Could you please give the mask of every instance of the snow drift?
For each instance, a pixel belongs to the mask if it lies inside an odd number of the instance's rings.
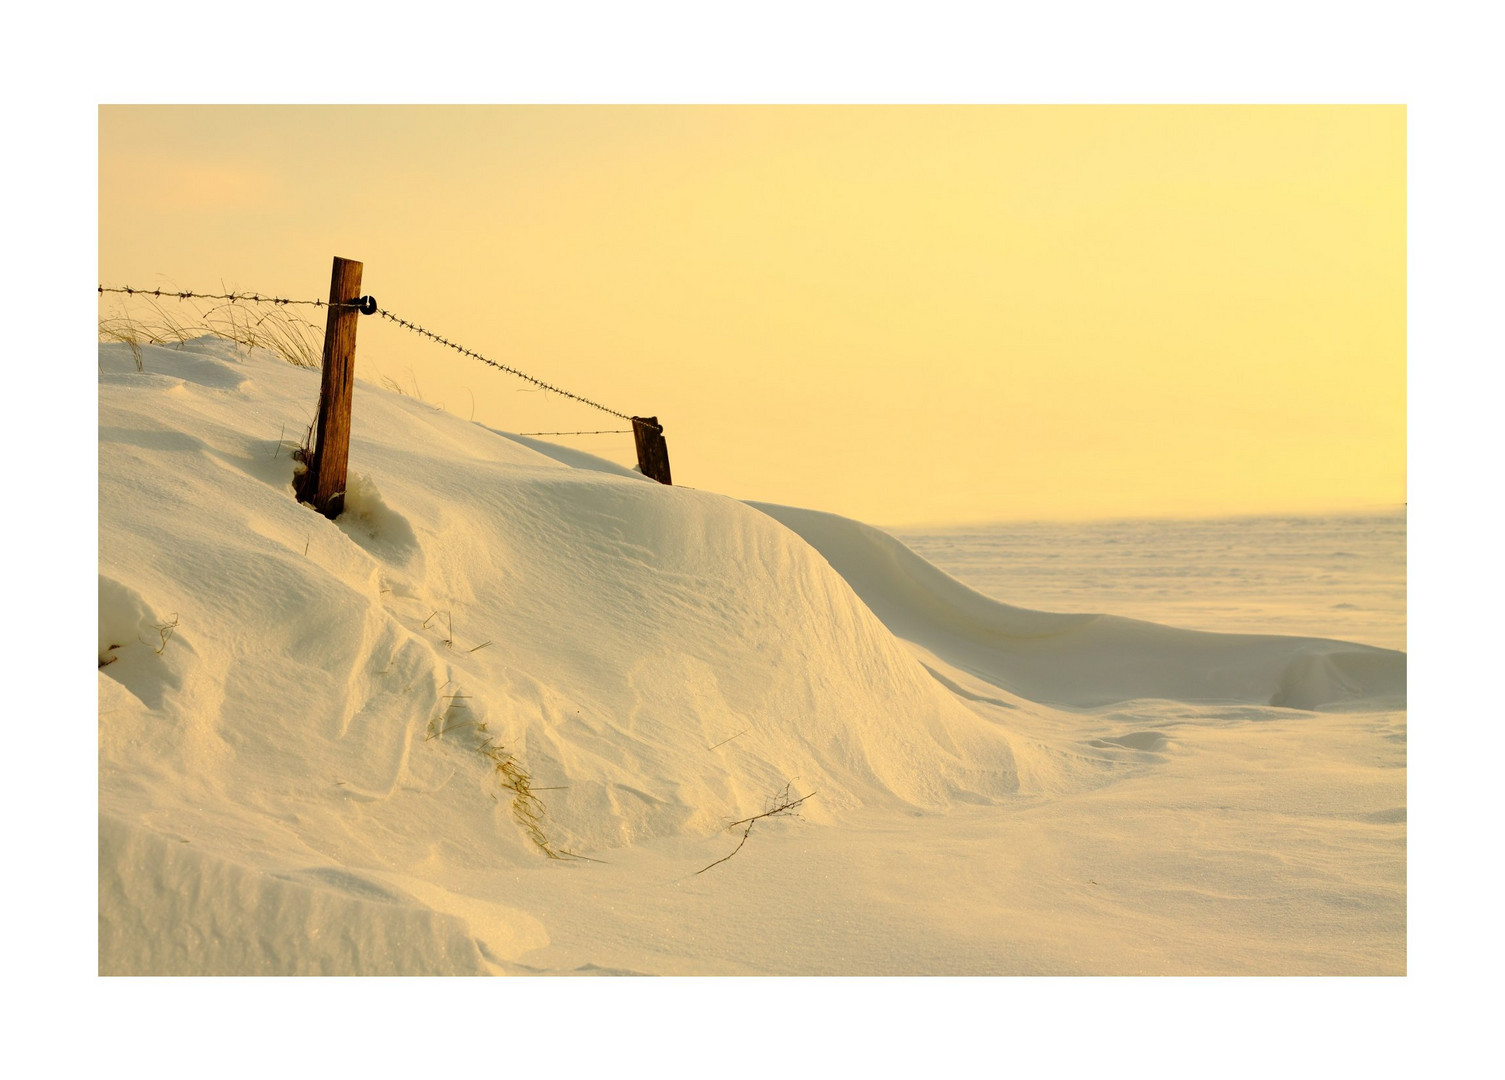
[[[1405,708],[1405,654],[1392,650],[1317,638],[1191,631],[1102,614],[1053,614],[1010,606],[974,592],[921,558],[892,537],[869,526],[824,512],[754,503],[816,547],[892,632],[953,665],[1030,700],[1074,707],[1090,707],[1137,698],[1264,704],[1302,709],[1359,706]]]
[[[127,346],[100,346],[99,540],[100,968],[105,973],[485,972],[547,945],[550,933],[538,916],[495,901],[485,882],[656,841],[714,854],[727,823],[759,815],[779,792],[818,795],[801,807],[810,823],[833,823],[856,811],[926,814],[1029,797],[1035,780],[1112,767],[1020,736],[955,685],[960,671],[1018,699],[1080,708],[1131,697],[1259,702],[1305,709],[1403,696],[1404,654],[1312,639],[1199,634],[1103,616],[1063,616],[1012,608],[971,592],[878,531],[841,518],[659,485],[586,456],[508,436],[358,382],[345,513],[334,523],[293,500],[294,450],[317,401],[318,374],[213,338],[172,347],[143,347],[141,371]]]

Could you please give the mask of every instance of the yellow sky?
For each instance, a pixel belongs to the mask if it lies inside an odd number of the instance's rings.
[[[657,414],[665,425],[676,482],[729,495],[825,509],[884,525],[1034,518],[1249,513],[1395,505],[1405,500],[1406,115],[1403,107],[167,107],[100,109],[100,283],[246,289],[310,298],[326,295],[331,255],[365,262],[365,287],[383,306],[504,363],[628,413]],[[360,325],[357,377],[394,379],[451,411],[511,431],[614,428],[614,418],[546,395],[371,317]],[[568,439],[569,444],[630,463],[630,436]]]

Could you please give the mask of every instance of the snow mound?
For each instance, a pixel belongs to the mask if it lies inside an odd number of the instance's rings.
[[[1180,629],[1108,615],[1046,613],[1010,606],[975,592],[915,554],[895,538],[864,524],[824,512],[765,504],[751,504],[791,528],[818,550],[894,634],[918,646],[922,654],[1032,701],[1074,708],[1091,708],[1132,699],[1166,699],[1185,702],[1266,704],[1305,710],[1360,707],[1405,708],[1406,658],[1403,652],[1325,639],[1273,635],[1225,634]]]
[[[101,863],[114,874],[100,896],[113,927],[104,952],[128,970],[176,970],[173,958],[138,955],[122,907],[150,905],[214,879],[249,906],[379,903],[379,897],[307,876],[317,866],[383,866],[436,845],[452,860],[588,856],[659,836],[715,836],[728,822],[761,813],[775,792],[816,793],[804,811],[814,821],[863,805],[935,808],[1000,799],[1019,789],[1009,738],[939,685],[807,543],[763,514],[731,499],[568,463],[414,401],[357,383],[346,512],[333,523],[292,498],[294,438],[307,430],[319,375],[225,343],[201,341],[184,348],[144,347],[141,373],[125,346],[100,346]],[[171,822],[193,842],[192,858],[142,834],[142,822]],[[225,965],[260,965],[251,953],[228,949]],[[441,944],[447,931],[436,923],[421,932]]]
[[[727,828],[798,797],[806,825],[951,816],[1097,785],[1105,775],[1166,759],[1177,742],[1140,725],[1052,737],[1010,729],[1012,714],[1064,732],[1041,702],[1080,708],[1132,697],[1267,703],[1303,709],[1404,695],[1404,654],[1312,639],[1200,634],[1105,616],[1051,614],[1007,606],[965,588],[881,532],[842,518],[663,486],[595,458],[493,430],[357,381],[345,512],[333,523],[293,498],[294,450],[313,420],[320,374],[207,338],[175,347],[99,348],[99,670],[100,971],[107,973],[471,973],[527,970],[551,949],[545,899],[595,889],[619,860],[672,868],[687,881],[729,851]],[[758,825],[775,836],[788,818]]]

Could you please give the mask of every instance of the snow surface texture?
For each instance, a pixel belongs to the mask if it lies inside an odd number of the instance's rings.
[[[959,584],[883,533],[847,519],[659,485],[590,456],[494,431],[357,382],[345,514],[333,523],[291,498],[295,448],[312,419],[319,374],[209,338],[172,348],[100,346],[100,969],[102,973],[337,973],[996,974],[1106,972],[1403,973],[1405,952],[1405,654],[1316,638],[1204,634],[1108,616],[1055,615],[1002,605]],[[732,859],[750,819],[806,794],[797,812],[757,820]]]

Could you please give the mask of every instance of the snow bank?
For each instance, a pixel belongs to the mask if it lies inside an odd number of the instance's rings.
[[[1250,703],[1309,710],[1338,707],[1405,708],[1406,658],[1403,652],[1325,639],[1270,635],[1213,633],[1179,629],[1109,615],[1044,613],[1007,605],[977,593],[913,553],[895,538],[861,523],[822,512],[764,504],[753,504],[801,535],[826,558],[891,631],[948,664],[1032,701],[1083,708],[1142,698],[1208,703]]]
[[[1097,722],[1072,729],[1044,703],[1078,708],[1131,698],[1269,703],[1294,709],[1404,699],[1404,655],[1315,639],[1200,634],[1105,616],[1054,615],[1002,605],[963,587],[884,534],[847,519],[659,485],[596,458],[470,424],[412,399],[356,383],[346,511],[335,523],[293,500],[294,450],[313,419],[319,374],[206,338],[168,349],[100,345],[99,578],[100,971],[110,973],[480,973],[549,967],[704,970],[705,938],[693,954],[666,954],[651,913],[669,897],[644,885],[671,871],[695,886],[675,895],[684,911],[742,911],[717,940],[742,950],[712,970],[908,970],[901,940],[829,937],[819,889],[802,894],[801,934],[830,948],[773,951],[765,936],[791,898],[748,891],[731,870],[694,874],[730,850],[726,827],[800,795],[806,827],[876,821],[844,866],[840,895],[951,905],[957,932],[949,970],[972,970],[977,922],[954,905],[966,891],[896,890],[877,853],[905,840],[892,822],[955,820],[982,836],[1000,827],[977,812],[1033,803],[1049,792],[1084,791],[1167,758],[1166,735]],[[736,864],[793,890],[792,872],[825,875],[855,834],[844,831],[777,873],[749,850]],[[602,936],[604,888],[626,899],[610,918],[634,920],[634,946]],[[971,854],[931,826],[937,865],[965,866]],[[1062,802],[1050,828],[1077,836],[1081,820]],[[758,837],[788,837],[779,818],[761,822]],[[988,884],[1000,898],[1024,873]],[[1044,867],[1064,865],[1047,844]]]
[[[347,877],[309,875],[313,866],[390,860],[390,845],[437,848],[445,861],[497,850],[522,861],[552,854],[590,856],[657,836],[714,835],[729,821],[761,813],[774,792],[818,793],[805,812],[814,821],[857,806],[904,805],[930,809],[1007,797],[1019,787],[1009,738],[936,683],[811,547],[769,518],[734,500],[567,462],[405,398],[357,384],[346,512],[334,523],[292,500],[294,438],[308,429],[318,374],[206,339],[175,348],[145,348],[142,373],[124,347],[100,346],[100,621],[102,870],[107,865],[105,967],[176,971],[172,957],[149,955],[125,908],[231,879],[253,850],[280,903],[313,904],[309,890],[355,905],[379,902]],[[137,822],[187,829],[196,856],[165,860]],[[262,911],[272,893],[234,883],[228,891]],[[438,942],[448,931],[426,923],[415,931]]]

